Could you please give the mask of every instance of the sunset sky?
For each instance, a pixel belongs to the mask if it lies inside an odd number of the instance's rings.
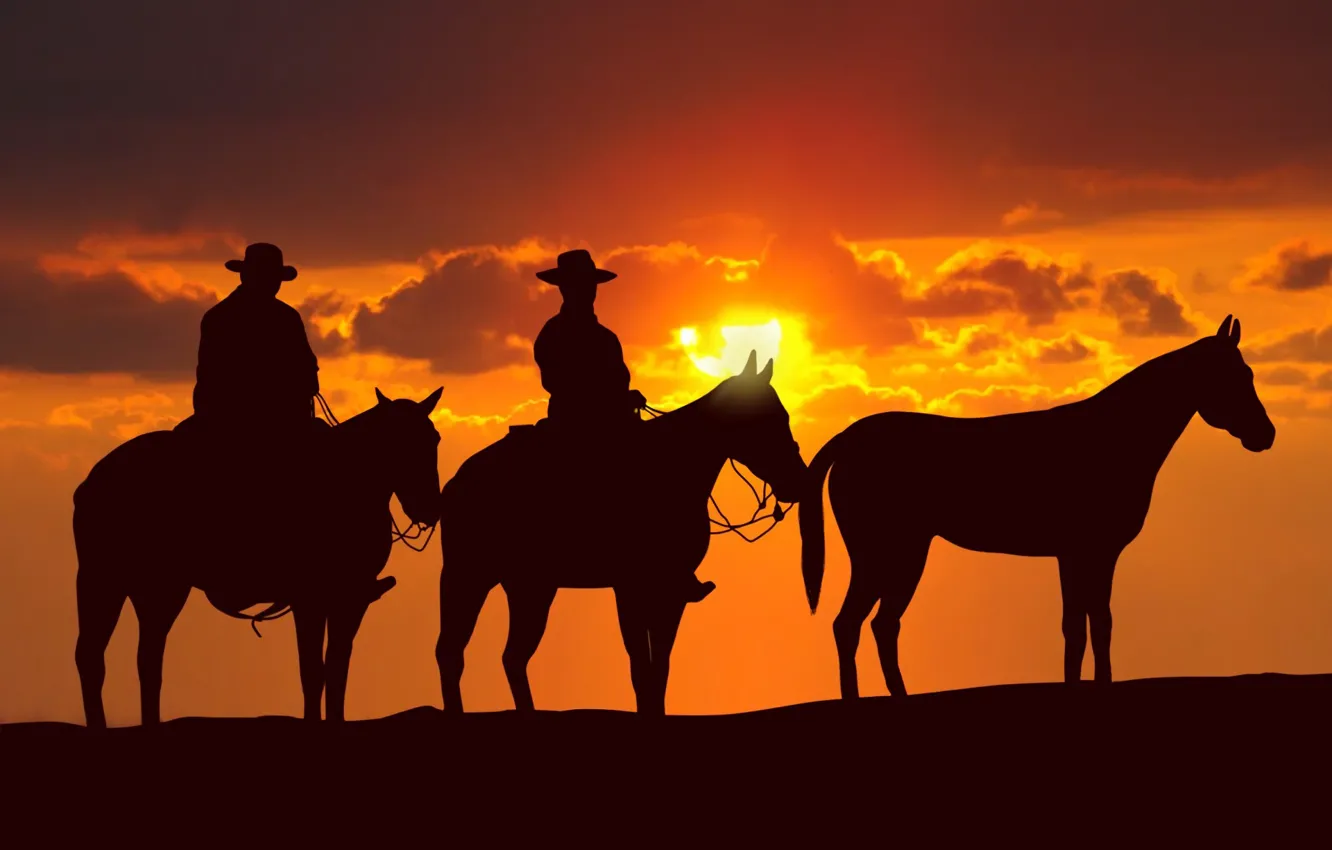
[[[300,273],[279,295],[305,314],[326,398],[343,419],[374,403],[374,390],[421,399],[440,385],[441,481],[472,453],[545,412],[531,342],[560,299],[533,276],[562,250],[583,246],[620,277],[600,290],[597,315],[621,337],[635,384],[656,407],[678,407],[742,366],[751,347],[768,358],[806,460],[851,420],[890,408],[977,417],[1083,399],[1142,362],[1212,332],[1233,313],[1277,435],[1273,450],[1257,455],[1195,418],[1161,473],[1145,529],[1120,559],[1113,596],[1116,677],[1332,671],[1332,450],[1332,113],[1326,107],[1332,5],[1314,2],[993,2],[989,0],[796,4],[692,0],[671,3],[155,2],[7,3],[0,11],[0,719],[83,722],[76,669],[72,492],[93,464],[121,441],[188,416],[201,313],[238,283],[222,264],[256,240],[277,243]],[[795,521],[754,544],[718,536],[698,575],[719,589],[685,613],[666,704],[671,713],[726,713],[838,696],[832,627],[850,572],[831,514],[822,607],[811,618],[801,585]],[[901,636],[902,673],[913,692],[1061,678],[1060,596],[1055,561],[972,554],[936,540]],[[163,716],[301,713],[292,620],[262,624],[263,640],[194,593],[167,643]],[[420,554],[397,548],[387,570],[399,584],[367,614],[352,662],[346,712],[356,719],[441,703],[433,650],[438,628],[439,545]],[[530,674],[538,708],[633,708],[633,696],[609,590],[561,591]],[[497,588],[469,646],[462,693],[472,711],[512,707],[500,664],[508,613]],[[108,653],[107,712],[111,724],[138,723],[135,620],[128,604]],[[862,694],[886,693],[869,639],[860,650]],[[747,513],[746,494],[727,473],[716,491],[727,512]],[[1056,485],[1073,499],[1091,486],[1070,456]],[[547,498],[534,482],[513,511],[541,511]],[[1005,492],[982,472],[953,486]],[[910,498],[911,481],[884,482]]]

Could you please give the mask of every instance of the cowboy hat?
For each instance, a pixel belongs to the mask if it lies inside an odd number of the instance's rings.
[[[591,282],[598,284],[605,283],[617,277],[616,273],[596,267],[588,251],[581,249],[576,249],[558,254],[557,267],[537,272],[536,278],[556,286],[560,286],[568,283]]]
[[[297,277],[297,271],[293,266],[283,264],[283,256],[281,250],[274,245],[266,243],[255,243],[247,246],[243,260],[236,259],[228,260],[224,266],[229,270],[239,273],[245,270],[276,273],[282,281],[291,281]]]

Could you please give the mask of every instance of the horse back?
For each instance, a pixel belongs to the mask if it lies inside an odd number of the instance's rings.
[[[1059,408],[990,417],[963,418],[911,412],[888,412],[861,419],[844,432],[849,438],[833,466],[828,487],[834,510],[849,519],[859,516],[863,523],[882,522],[885,509],[899,522],[967,549],[1037,555],[1052,555],[1065,538],[1132,535],[1150,499],[1151,476],[1140,476],[1100,436],[1093,410],[1067,405]]]
[[[85,478],[75,490],[74,501],[76,508],[101,491],[104,485],[117,483],[123,477],[143,485],[149,484],[156,474],[172,468],[171,452],[174,447],[173,432],[159,429],[136,436],[119,445],[94,464]]]

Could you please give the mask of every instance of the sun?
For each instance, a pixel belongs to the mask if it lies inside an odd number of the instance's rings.
[[[702,353],[699,349],[701,342],[699,331],[695,326],[677,329],[677,339],[692,363],[703,374],[719,379],[739,374],[744,368],[751,352],[756,352],[760,367],[770,359],[776,361],[780,353],[783,334],[781,321],[775,317],[764,323],[752,325],[724,325],[719,328],[722,344],[720,352],[714,355]]]

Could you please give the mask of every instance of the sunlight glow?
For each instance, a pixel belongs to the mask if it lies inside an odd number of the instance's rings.
[[[715,378],[722,378],[738,374],[743,370],[751,351],[757,352],[757,359],[760,369],[770,357],[775,360],[778,356],[782,337],[782,325],[776,317],[766,323],[758,325],[730,325],[720,327],[720,333],[724,343],[719,354],[704,354],[698,350],[700,340],[697,329],[692,327],[682,328],[677,331],[679,341],[695,367],[708,376]]]

